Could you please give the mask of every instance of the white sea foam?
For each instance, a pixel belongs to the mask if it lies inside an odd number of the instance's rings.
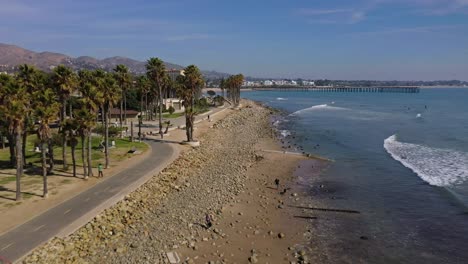
[[[285,101],[289,99],[285,98],[278,97],[278,98],[275,99],[279,101]]]
[[[291,132],[287,130],[282,130],[281,129],[280,134],[285,138],[291,135]]]
[[[422,116],[423,115],[419,113],[415,116],[418,118],[421,118]]]
[[[384,141],[384,147],[389,154],[396,160],[400,162],[406,167],[410,169],[425,181],[432,185],[439,186],[450,186],[459,184],[468,180],[468,153],[446,149],[441,149],[428,147],[415,144],[399,142],[395,134]]]
[[[292,115],[290,116],[296,115],[303,114],[301,113],[317,110],[346,110],[348,109],[339,107],[331,106],[327,105],[329,104],[323,104],[319,105],[315,105],[308,108],[303,109],[295,112],[289,115]]]

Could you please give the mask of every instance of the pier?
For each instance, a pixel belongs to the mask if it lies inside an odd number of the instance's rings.
[[[285,86],[279,87],[248,87],[255,91],[291,91],[314,92],[343,92],[366,93],[420,93],[420,87],[412,86],[401,86],[397,87],[393,86],[389,87],[317,87],[293,86],[289,87]]]

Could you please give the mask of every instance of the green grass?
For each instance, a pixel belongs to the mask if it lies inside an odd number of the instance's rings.
[[[110,158],[119,161],[127,157],[126,153],[134,147],[140,151],[146,151],[149,147],[145,143],[137,142],[131,142],[127,139],[115,138],[117,139],[109,139],[109,145],[111,145],[111,141],[114,140],[116,144],[116,148],[110,148]],[[39,153],[31,152],[34,148],[34,142],[36,142],[37,136],[35,135],[30,135],[27,140],[26,155],[26,163],[31,163],[37,167],[41,167],[41,154]],[[92,137],[92,166],[95,167],[100,163],[104,163],[104,159],[105,157],[100,144],[104,140],[103,137]],[[61,169],[62,155],[62,147],[56,146],[58,147],[54,147],[54,159],[56,163],[55,165],[57,169]],[[4,149],[0,149],[0,162],[5,164],[9,162],[10,156],[8,146]],[[79,138],[75,153],[77,167],[82,166],[81,157],[82,153],[81,142]],[[72,159],[71,158],[71,147],[67,145],[67,151],[66,153],[69,166],[69,170],[71,170]],[[7,177],[9,178],[0,177],[0,184],[4,184],[16,179],[13,177]],[[87,147],[85,146],[85,152]]]
[[[5,176],[0,176],[0,185],[6,184],[10,182],[12,182],[16,180],[16,176],[9,176],[3,177]]]

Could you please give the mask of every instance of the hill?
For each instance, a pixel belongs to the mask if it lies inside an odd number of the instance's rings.
[[[56,66],[62,64],[75,70],[86,69],[92,70],[100,68],[110,72],[117,64],[125,64],[133,74],[144,74],[146,70],[144,62],[124,57],[117,56],[103,59],[102,60],[87,56],[82,56],[75,58],[64,54],[49,52],[35,52],[18,46],[0,43],[0,72],[14,72],[18,65],[27,63],[35,66],[44,71],[49,71]],[[216,79],[225,77],[230,75],[225,73],[221,73],[214,71],[202,71],[206,79]],[[184,67],[180,65],[167,62],[164,62],[167,69],[183,69]]]

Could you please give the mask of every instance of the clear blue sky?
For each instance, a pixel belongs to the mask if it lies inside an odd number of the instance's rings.
[[[234,1],[212,0],[44,0],[0,0],[0,42],[14,44],[37,51],[55,51],[75,56],[88,55],[101,58],[119,55],[141,60],[154,56],[181,65],[195,64],[204,69],[262,77],[288,77],[346,79],[412,80],[455,79],[468,80],[468,0],[302,0],[238,0]]]

